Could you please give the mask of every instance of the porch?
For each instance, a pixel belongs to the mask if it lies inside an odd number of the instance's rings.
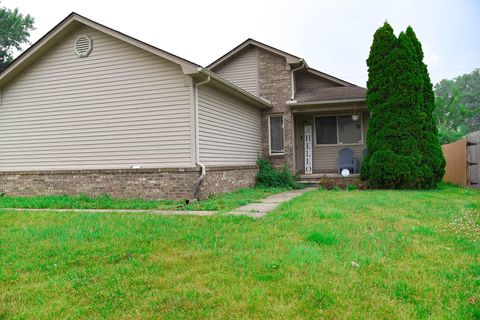
[[[357,173],[352,174],[347,177],[344,177],[336,173],[314,173],[310,174],[299,174],[297,182],[298,182],[307,186],[322,186],[328,188],[338,187],[343,188],[347,185],[352,185],[361,188],[362,184],[360,179],[360,175]]]
[[[366,147],[365,140],[369,117],[369,113],[364,103],[345,103],[328,105],[292,107],[294,140],[294,162],[297,173],[301,174],[300,181],[310,181],[317,182],[321,180],[344,179],[337,171],[337,161],[341,149],[348,148],[353,151],[353,158],[356,164],[354,168],[349,168],[351,178],[359,179],[359,169]]]

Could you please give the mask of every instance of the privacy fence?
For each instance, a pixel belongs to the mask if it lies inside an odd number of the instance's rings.
[[[470,187],[480,188],[480,131],[477,131],[470,134],[463,139],[452,143],[443,145],[442,149],[446,159],[446,172],[443,181]]]

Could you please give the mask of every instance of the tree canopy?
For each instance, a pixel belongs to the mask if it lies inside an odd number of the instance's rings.
[[[21,50],[23,44],[28,44],[29,42],[30,33],[34,28],[34,18],[29,15],[23,15],[16,9],[12,10],[4,7],[0,7],[0,70],[3,70],[13,59],[14,50]]]
[[[449,143],[460,139],[470,132],[480,130],[480,69],[476,69],[470,73],[462,75],[452,80],[444,79],[435,85],[435,106],[434,117],[439,130],[439,139],[442,144]]]

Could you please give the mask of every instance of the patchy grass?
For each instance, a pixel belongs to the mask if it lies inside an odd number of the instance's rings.
[[[436,191],[313,191],[280,206],[276,211],[261,219],[230,216],[195,217],[116,213],[103,214],[87,213],[36,213],[0,212],[0,319],[104,318],[223,319],[480,319],[480,242],[469,233],[479,224],[480,192],[443,185]]]
[[[20,196],[4,196],[0,197],[0,208],[38,208],[43,209],[47,208],[56,209],[140,209],[173,210],[189,210],[226,211],[258,200],[272,194],[287,190],[284,188],[276,188],[254,187],[252,188],[242,189],[235,192],[218,195],[192,204],[187,205],[185,201],[161,200],[133,199],[125,199],[113,198],[108,195],[104,195],[96,197],[89,197],[85,194],[72,196],[67,195],[22,197]]]

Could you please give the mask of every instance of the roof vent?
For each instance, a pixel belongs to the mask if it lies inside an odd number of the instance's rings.
[[[76,39],[74,43],[74,50],[76,54],[80,57],[87,57],[90,53],[92,50],[92,40],[89,36],[85,35],[81,35],[76,38]]]

